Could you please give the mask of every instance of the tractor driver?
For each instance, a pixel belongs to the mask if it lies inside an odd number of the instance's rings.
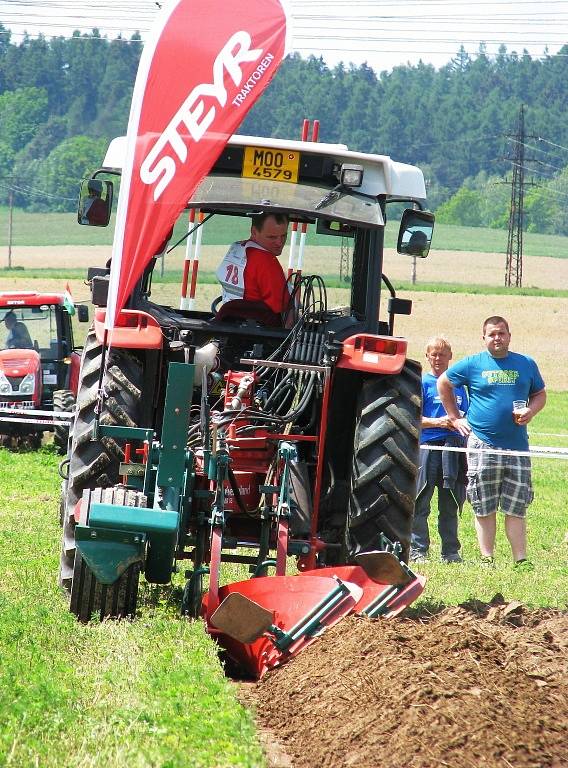
[[[14,312],[11,310],[4,316],[4,322],[8,332],[5,349],[33,349],[33,344],[29,332],[25,324],[18,320]]]
[[[216,275],[222,286],[222,304],[238,299],[266,305],[281,325],[281,315],[288,309],[290,296],[284,271],[278,259],[282,252],[286,241],[289,221],[287,215],[276,213],[262,213],[251,216],[251,231],[249,240],[233,243],[217,270]]]

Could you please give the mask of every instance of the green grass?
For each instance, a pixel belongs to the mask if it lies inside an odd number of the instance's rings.
[[[435,223],[432,248],[436,250],[467,251],[505,254],[507,250],[507,230],[460,226]],[[527,256],[539,256],[557,258],[568,258],[568,238],[564,236],[533,233],[523,233],[523,253]]]
[[[547,396],[547,402],[545,407],[529,425],[529,437],[532,445],[568,448],[568,422],[567,418],[568,408],[568,396],[564,393],[549,392]]]
[[[499,512],[495,569],[482,568],[479,564],[479,555],[471,507],[466,502],[460,521],[459,532],[464,563],[459,565],[440,564],[440,542],[436,527],[437,523],[436,495],[433,500],[429,521],[431,542],[430,561],[416,568],[428,578],[425,591],[417,606],[435,604],[454,604],[471,599],[490,601],[495,594],[502,594],[506,600],[518,600],[530,606],[568,608],[568,520],[566,516],[565,490],[568,484],[568,455],[566,459],[533,458],[532,462],[535,499],[528,509],[527,525],[528,533],[528,555],[536,569],[528,573],[513,572],[510,547],[504,533],[503,515]],[[530,441],[532,445],[568,448],[568,429],[566,419],[568,408],[568,393],[550,392],[545,410],[539,413],[529,427]]]
[[[18,768],[79,766],[83,768],[180,768],[188,766],[260,766],[264,763],[249,713],[236,701],[232,685],[225,679],[214,647],[199,623],[180,619],[167,589],[143,589],[140,621],[84,625],[77,624],[56,584],[60,532],[57,520],[58,493],[57,466],[59,459],[45,447],[40,453],[14,455],[0,450],[0,640],[0,765]]]
[[[16,208],[13,213],[12,235],[14,246],[71,245],[107,245],[112,243],[113,226],[106,228],[81,226],[77,224],[76,213],[29,213]],[[437,250],[470,251],[505,253],[507,246],[507,231],[493,229],[436,224],[432,247]],[[523,242],[525,256],[545,256],[559,258],[568,258],[568,237],[524,232]],[[217,216],[205,225],[203,243],[213,245],[226,244],[247,235],[247,219],[241,219],[238,223],[228,217]],[[0,207],[0,249],[7,245],[8,211],[7,207]],[[386,226],[386,247],[395,248],[399,223],[393,220]],[[177,241],[187,230],[187,215],[183,213],[176,225],[174,235]],[[311,233],[310,245],[329,244],[329,238]]]
[[[436,509],[434,497],[430,519],[430,532],[431,538],[430,561],[416,568],[428,578],[425,591],[416,606],[436,604],[455,604],[472,599],[489,601],[497,594],[502,594],[507,601],[518,600],[529,606],[568,608],[568,526],[566,522],[564,494],[568,479],[568,461],[539,458],[533,460],[533,480],[535,499],[528,509],[528,556],[535,566],[534,572],[520,573],[513,570],[510,548],[504,533],[503,516],[499,512],[495,568],[480,567],[471,507],[466,503],[460,520],[459,535],[462,546],[463,564],[441,564],[439,537],[436,530]]]
[[[76,622],[56,584],[59,546],[57,458],[48,446],[36,454],[12,454],[0,448],[0,692],[0,765],[15,768],[162,768],[264,766],[250,714],[236,701],[232,685],[225,679],[213,645],[204,632],[202,623],[183,620],[178,615],[179,587],[141,588],[140,615],[135,622],[108,622],[83,626]],[[534,460],[535,501],[528,511],[529,553],[536,567],[531,574],[512,571],[510,550],[499,518],[495,569],[480,568],[471,510],[466,503],[459,527],[465,561],[463,565],[441,565],[435,509],[430,517],[432,542],[430,562],[419,567],[428,579],[425,592],[414,607],[425,610],[473,599],[488,601],[498,593],[531,606],[566,607],[568,600],[568,546],[565,495],[568,479],[568,461],[538,458]],[[568,393],[550,393],[548,405],[530,426],[532,444],[568,447],[566,420]]]

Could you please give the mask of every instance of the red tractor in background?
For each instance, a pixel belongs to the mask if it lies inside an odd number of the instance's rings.
[[[66,454],[70,419],[75,406],[80,360],[80,350],[74,346],[71,316],[76,312],[79,322],[88,322],[88,307],[83,305],[75,306],[68,292],[56,293],[25,292],[0,292],[0,320],[5,335],[0,341],[0,441],[7,447],[26,446],[33,449],[40,447],[43,431],[54,431],[54,442],[60,453]]]

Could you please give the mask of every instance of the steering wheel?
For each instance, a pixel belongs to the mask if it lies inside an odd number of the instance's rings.
[[[222,299],[222,295],[218,295],[213,301],[211,305],[211,313],[216,314],[218,310],[219,304],[221,303]]]

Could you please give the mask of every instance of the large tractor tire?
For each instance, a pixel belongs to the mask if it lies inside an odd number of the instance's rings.
[[[75,409],[75,397],[72,391],[68,390],[57,390],[53,392],[53,410],[58,413],[71,412]],[[54,437],[54,443],[60,455],[66,455],[68,447],[69,431],[70,423],[55,418]]]
[[[102,585],[98,580],[77,550],[75,556],[70,598],[70,609],[80,621],[87,622],[93,617],[101,621],[106,618],[120,618],[135,617],[141,563],[132,563],[113,585]],[[89,493],[88,507],[94,503],[114,504],[133,507],[147,507],[147,498],[141,493],[119,486],[105,489],[97,488]]]
[[[104,437],[96,441],[91,440],[95,416],[100,372],[103,363],[102,347],[91,329],[86,339],[82,359],[75,420],[73,425],[68,468],[63,501],[63,537],[60,566],[60,585],[69,590],[73,574],[75,554],[74,517],[75,508],[85,489],[112,487],[119,482],[119,465],[123,458],[123,449],[113,438]],[[111,349],[104,384],[107,395],[99,422],[105,425],[140,426],[143,371],[141,361],[129,351]]]
[[[407,361],[399,375],[367,378],[363,382],[358,398],[353,450],[347,537],[348,554],[350,558],[359,552],[378,548],[381,532],[389,539],[402,545],[402,559],[408,561],[416,488],[421,420],[421,366],[414,361]]]

